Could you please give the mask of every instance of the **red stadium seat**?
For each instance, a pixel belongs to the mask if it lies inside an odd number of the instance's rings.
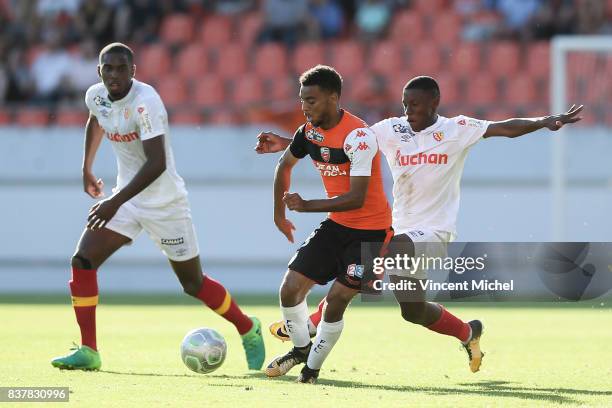
[[[417,12],[424,14],[430,15],[432,16],[441,12],[448,8],[449,5],[447,0],[416,0],[412,2]]]
[[[440,50],[434,44],[428,43],[424,43],[420,44],[417,44],[410,48],[410,63],[408,68],[417,75],[426,75],[433,76],[437,75],[441,68],[441,61]]]
[[[218,50],[216,73],[221,79],[230,79],[238,77],[244,74],[247,69],[247,63],[246,48],[244,48],[239,44],[231,44]]]
[[[233,88],[232,101],[234,105],[243,107],[248,105],[252,105],[263,101],[264,97],[264,92],[262,80],[255,75],[250,74],[242,76],[234,80]]]
[[[199,125],[203,123],[203,119],[201,113],[196,110],[185,110],[181,109],[172,112],[170,116],[170,122],[175,125]]]
[[[264,45],[263,45],[256,50],[254,60],[254,70],[256,74],[265,79],[277,78],[277,77],[286,75],[288,71],[288,65],[286,52],[286,48],[279,44],[269,43]]]
[[[506,104],[522,106],[522,105],[535,103],[538,99],[536,80],[528,74],[523,74],[515,76],[506,79],[505,90],[505,96],[503,99]]]
[[[492,44],[488,51],[488,56],[486,59],[488,62],[488,71],[499,77],[503,77],[515,75],[518,71],[520,67],[521,57],[518,45],[511,42],[497,42]]]
[[[58,126],[73,126],[84,127],[87,121],[88,117],[88,112],[81,109],[69,109],[61,109],[56,113],[55,124]]]
[[[428,39],[440,45],[451,46],[459,42],[461,35],[462,25],[461,18],[455,13],[450,12],[433,16]]]
[[[253,12],[241,18],[238,25],[239,27],[238,38],[241,43],[246,46],[252,45],[257,37],[261,29],[263,24],[263,20],[262,15],[256,12]]]
[[[157,90],[161,97],[165,105],[171,108],[183,105],[187,102],[187,97],[188,93],[186,84],[183,78],[167,76],[157,82]]]
[[[391,99],[390,102],[399,106],[401,103],[403,89],[407,82],[411,79],[417,75],[411,70],[409,71],[405,70],[396,73],[393,75],[385,77],[386,81],[386,85],[387,93]]]
[[[50,120],[50,116],[48,110],[40,108],[23,107],[16,110],[15,115],[15,124],[19,126],[29,127],[30,126],[47,126]]]
[[[455,47],[450,50],[450,59],[449,57],[450,68],[454,73],[467,75],[478,73],[481,69],[481,46],[477,43],[463,43]]]
[[[423,25],[423,20],[421,15],[413,11],[406,10],[397,14],[393,19],[390,31],[390,38],[400,44],[413,43],[422,40],[424,36]]]
[[[482,106],[496,102],[498,102],[498,89],[496,80],[492,75],[486,74],[479,74],[479,75],[471,77],[467,79],[466,94],[466,102],[473,105]]]
[[[137,63],[136,78],[146,82],[154,81],[164,76],[169,73],[171,65],[171,61],[169,53],[165,46],[158,44],[146,46],[136,54],[137,58]]]
[[[191,44],[180,51],[177,58],[177,71],[180,76],[186,79],[198,79],[203,77],[207,73],[208,67],[208,54],[205,48],[197,44]]]
[[[162,41],[167,44],[172,46],[186,44],[192,40],[194,31],[194,20],[189,14],[172,14],[163,19],[160,32]]]
[[[230,125],[239,123],[239,119],[236,113],[226,109],[220,109],[212,112],[209,116],[207,122],[211,124],[218,125]]]
[[[299,100],[299,85],[295,77],[290,75],[283,75],[269,82],[269,91],[267,94],[272,102],[294,102],[297,104]]]
[[[363,71],[365,67],[364,60],[364,50],[362,44],[356,41],[344,41],[332,44],[330,52],[331,65],[338,70],[341,75],[348,78],[357,75]]]
[[[310,68],[318,64],[323,64],[326,62],[324,46],[318,42],[309,42],[298,45],[293,54],[292,61],[292,68],[298,75]]]
[[[516,116],[516,111],[510,107],[506,106],[502,107],[495,106],[486,110],[486,114],[483,118],[487,120],[494,121],[500,121],[508,119]]]
[[[223,82],[214,76],[207,76],[195,82],[195,88],[193,96],[193,101],[198,107],[205,108],[214,108],[223,105],[225,101],[225,88]]]
[[[441,97],[441,105],[458,103],[461,101],[460,98],[459,85],[457,77],[453,73],[449,72],[448,73],[442,74],[435,77],[440,89]]]
[[[551,74],[550,67],[550,46],[548,42],[540,42],[536,43],[533,43],[529,45],[527,53],[527,65],[526,63],[527,70],[533,77],[540,78],[547,77]]]
[[[11,116],[10,112],[4,110],[0,110],[0,125],[6,125],[10,123],[11,121]]]
[[[391,75],[399,71],[403,68],[404,62],[403,48],[393,42],[385,41],[373,45],[373,48],[368,55],[370,70],[378,74],[385,75]]]
[[[222,16],[214,16],[214,15],[204,19],[199,35],[200,43],[207,48],[214,48],[219,49],[225,46],[231,42],[232,34],[232,23],[230,19]]]

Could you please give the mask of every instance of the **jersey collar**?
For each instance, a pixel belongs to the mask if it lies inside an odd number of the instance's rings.
[[[135,89],[138,82],[134,79],[132,79],[132,84],[130,89],[127,95],[121,99],[116,101],[111,101],[107,94],[107,98],[110,103],[111,102],[112,105],[117,106],[123,106],[130,102],[132,100],[135,93]]]

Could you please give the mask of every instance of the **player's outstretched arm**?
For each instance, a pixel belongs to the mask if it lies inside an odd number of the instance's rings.
[[[289,209],[298,212],[340,212],[353,210],[361,208],[364,204],[370,177],[368,176],[350,176],[350,190],[346,193],[340,195],[329,199],[303,200],[299,194],[295,193],[286,193],[283,200]]]
[[[82,169],[83,187],[85,192],[92,198],[100,198],[104,196],[103,188],[104,186],[102,179],[97,179],[93,173],[93,164],[103,136],[103,130],[99,125],[96,116],[90,113],[86,126],[83,159]]]
[[[257,137],[257,143],[254,149],[258,154],[273,153],[285,150],[290,144],[292,139],[285,138],[278,135],[272,132],[261,132]]]
[[[572,105],[568,111],[562,114],[548,116],[535,118],[515,118],[497,122],[492,122],[488,127],[483,137],[500,136],[514,138],[544,128],[554,131],[558,130],[566,124],[575,123],[583,118],[578,115],[583,109],[583,105],[578,106]]]
[[[274,220],[275,224],[281,233],[283,233],[290,242],[294,243],[293,232],[295,229],[294,225],[288,220],[286,219],[285,210],[285,204],[282,198],[286,195],[291,183],[291,175],[292,169],[299,159],[292,154],[289,148],[286,148],[277,165],[275,170],[274,183]]]
[[[164,134],[142,141],[146,160],[144,164],[128,184],[111,197],[97,203],[91,208],[88,220],[88,228],[95,229],[103,227],[115,214],[120,206],[145,189],[159,177],[166,169],[166,157],[164,139]]]

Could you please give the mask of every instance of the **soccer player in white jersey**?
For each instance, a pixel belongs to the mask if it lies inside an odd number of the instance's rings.
[[[102,181],[94,176],[92,169],[97,150],[103,138],[109,139],[117,156],[118,170],[117,184],[111,196],[97,202],[89,211],[88,222],[71,260],[72,278],[69,282],[73,305],[81,334],[81,344],[72,354],[52,360],[52,365],[61,369],[99,370],[102,363],[97,349],[95,311],[98,300],[97,270],[117,249],[129,244],[144,230],[166,256],[186,293],[198,299],[234,325],[241,336],[249,369],[259,370],[266,358],[259,319],[245,315],[221,284],[202,273],[198,245],[184,183],[176,171],[170,140],[166,111],[163,102],[153,87],[134,79],[135,69],[132,50],[122,43],[111,43],[100,51],[98,71],[101,81],[88,89],[85,99],[90,112],[86,127],[83,166],[83,184],[85,192],[96,200],[104,197]]]
[[[572,106],[566,113],[536,118],[517,118],[494,122],[462,116],[447,118],[437,114],[440,97],[440,90],[436,81],[432,77],[420,76],[409,81],[404,88],[402,100],[405,116],[386,119],[371,126],[377,137],[380,149],[385,155],[394,179],[393,227],[395,232],[393,242],[402,244],[408,255],[444,256],[446,244],[454,239],[456,232],[455,226],[459,203],[459,186],[465,160],[470,147],[483,138],[498,136],[514,138],[544,128],[555,131],[567,124],[579,121],[583,106]],[[455,337],[461,341],[468,355],[471,372],[479,371],[483,355],[479,342],[482,331],[482,323],[477,320],[463,322],[439,304],[425,301],[425,294],[422,290],[394,292],[403,316],[406,321],[424,326],[433,331]],[[257,153],[267,153],[283,150],[291,141],[270,132],[258,134]],[[427,279],[426,270],[389,270],[390,280],[394,283]],[[271,333],[282,341],[287,339],[284,324],[277,322],[270,326]],[[311,316],[311,322],[319,322],[319,310]],[[310,323],[312,335],[317,324]]]

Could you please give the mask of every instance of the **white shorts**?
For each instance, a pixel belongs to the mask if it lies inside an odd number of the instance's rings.
[[[414,258],[420,257],[443,258],[447,256],[447,244],[453,239],[453,235],[449,232],[422,228],[413,230],[403,230],[395,231],[395,236],[403,234],[408,236],[414,244],[415,251]],[[417,279],[427,279],[427,267],[419,266],[415,269],[392,269],[386,270],[386,274]]]
[[[141,231],[145,230],[153,241],[170,260],[177,261],[184,261],[196,257],[199,253],[199,249],[196,235],[191,216],[190,206],[187,198],[181,198],[164,207],[154,208],[137,207],[129,201],[123,204],[112,219],[104,227],[130,238],[133,242]]]

